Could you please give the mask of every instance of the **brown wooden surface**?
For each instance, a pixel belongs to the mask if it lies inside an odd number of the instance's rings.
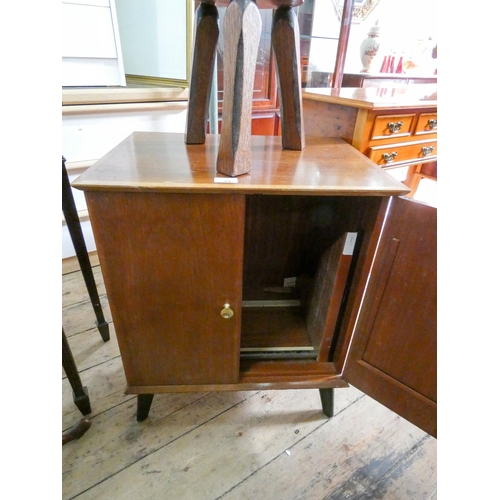
[[[419,186],[422,179],[428,179],[437,182],[437,161],[431,161],[433,162],[411,165],[408,169],[405,181],[405,185],[409,187],[411,191],[407,196],[413,198],[417,191]]]
[[[364,156],[342,140],[331,138],[312,138],[305,149],[301,151],[283,150],[280,137],[252,136],[252,170],[250,174],[236,178],[237,182],[233,184],[214,182],[219,136],[207,135],[206,145],[185,145],[183,134],[152,132],[134,132],[74,181],[71,186],[85,190],[187,192],[287,194],[315,195],[382,196],[404,194],[409,190],[385,173]]]
[[[140,499],[165,498],[197,500],[239,500],[246,498],[253,500],[298,500],[322,498],[342,498],[355,490],[357,498],[436,499],[437,474],[436,440],[353,387],[335,390],[334,416],[328,420],[323,414],[318,389],[274,391],[264,387],[260,391],[200,392],[156,394],[148,420],[138,423],[134,417],[136,396],[123,394],[125,379],[100,267],[94,267],[99,294],[107,315],[111,318],[111,340],[103,343],[96,328],[88,328],[88,319],[94,315],[80,270],[62,276],[62,313],[67,335],[85,384],[91,389],[93,412],[89,417],[92,427],[84,436],[62,447],[61,484],[54,485],[54,493],[64,500],[78,498],[84,500],[131,498]],[[63,374],[62,385],[62,429],[65,433],[82,417],[72,400],[72,390]]]
[[[185,383],[224,383],[237,382],[239,374],[239,346],[244,204],[244,198],[236,195],[214,197],[209,195],[164,195],[157,193],[90,193],[86,194],[95,237],[128,383],[132,386]],[[219,314],[226,302],[234,309],[234,317],[226,321]],[[224,233],[224,246],[216,235]]]
[[[217,7],[203,2],[196,10],[196,30],[193,53],[191,79],[189,93],[185,140],[189,144],[203,144],[205,140],[205,133],[215,60],[215,56],[219,33],[219,19]]]
[[[389,146],[371,147],[367,149],[367,156],[377,164],[383,166],[394,166],[400,164],[421,163],[424,161],[433,161],[436,159],[438,152],[438,144],[436,140],[397,144]],[[392,155],[391,154],[396,153],[394,160],[390,161],[384,158],[384,154]],[[428,154],[424,154],[424,148],[432,148],[432,152]]]
[[[340,377],[332,363],[319,363],[315,361],[294,360],[290,361],[278,361],[242,359],[239,382],[232,384],[196,384],[167,386],[163,385],[137,386],[127,386],[126,394],[152,394],[194,392],[206,392],[243,391],[269,389],[281,390],[298,389],[339,388],[349,387],[347,383]]]
[[[413,121],[415,118],[415,114],[402,113],[400,114],[385,114],[374,117],[373,125],[371,128],[371,135],[370,139],[375,139],[401,137],[409,136],[414,125]],[[401,121],[401,124],[398,131],[391,131],[390,124],[399,124]]]
[[[395,89],[382,88],[377,90],[380,96],[376,96],[365,91],[370,89],[346,89],[341,99],[327,97],[325,89],[310,100],[309,94],[304,94],[304,121],[309,142],[310,136],[319,137],[341,137],[376,163],[385,168],[408,167],[405,183],[410,189],[408,196],[414,196],[421,177],[417,175],[425,164],[434,164],[437,160],[437,109],[435,101],[426,99],[420,85],[416,91],[397,93]],[[402,122],[401,130],[394,132],[390,130],[389,123]],[[397,103],[384,106],[383,100],[387,95]],[[415,105],[414,99],[420,95],[425,107]],[[390,162],[384,157],[384,153],[388,155],[397,154]],[[425,153],[423,148],[433,148],[430,153]],[[322,94],[324,100],[315,99]],[[357,97],[350,100],[349,94]],[[341,92],[331,92],[339,96]],[[438,96],[430,94],[433,99]]]
[[[261,18],[255,3],[248,0],[233,0],[228,6],[224,16],[222,29],[224,40],[224,98],[223,103],[221,137],[217,162],[217,171],[229,176],[238,176],[249,172],[251,168],[251,131],[253,88],[258,47],[261,31]]]
[[[338,42],[334,73],[333,72],[331,87],[338,88],[342,86],[341,83],[343,80],[343,74],[344,70],[351,25],[354,6],[354,0],[344,0],[342,12],[341,25]]]
[[[312,347],[303,312],[300,307],[275,307],[267,306],[265,307],[243,307],[242,311],[241,342],[241,348],[246,349],[293,348]]]
[[[342,87],[385,87],[406,84],[437,84],[437,76],[422,76],[406,74],[386,73],[374,73],[370,74],[362,73],[344,73],[342,80]]]
[[[317,352],[317,361],[323,362],[329,361],[330,351],[348,276],[353,255],[343,255],[346,235],[328,249],[322,256],[318,269],[313,291],[308,309],[307,320],[308,329],[313,345]]]
[[[436,208],[408,200],[397,198],[393,201],[362,308],[343,375],[352,384],[435,437],[437,432],[436,410],[437,406],[437,330],[436,249]]]
[[[437,110],[429,113],[420,113],[418,122],[415,128],[415,135],[434,134],[438,131],[437,118]],[[430,121],[436,121],[431,127]]]
[[[405,113],[392,113],[384,111],[369,111],[358,114],[358,121],[356,125],[357,129],[353,137],[352,145],[366,154],[368,147],[373,146],[377,146],[399,144],[427,140],[429,141],[437,138],[437,131],[427,130],[425,134],[421,133],[424,126],[424,121],[427,122],[430,116],[436,116],[437,112],[435,106],[430,106],[424,110],[416,108],[407,109]],[[404,123],[400,132],[391,133],[388,126],[389,122],[396,122],[401,121]],[[421,119],[421,112],[425,116]]]
[[[376,248],[377,241],[383,222],[383,214],[389,198],[375,198],[365,199],[357,197],[343,199],[342,210],[338,204],[334,212],[336,215],[335,226],[343,232],[354,232],[358,233],[354,255],[355,265],[351,267],[347,282],[345,298],[339,312],[339,322],[334,333],[332,359],[338,370],[344,365],[353,326],[355,324],[362,297],[362,293],[366,285]]]
[[[415,108],[437,107],[437,85],[409,85],[400,87],[364,88],[307,88],[303,90],[303,100],[312,100],[336,104],[341,104],[361,109],[378,109],[383,110]]]
[[[274,52],[279,85],[280,89],[279,93],[281,114],[282,144],[284,149],[301,150],[305,147],[305,137],[303,116],[300,53],[300,37],[297,17],[294,11],[286,6],[277,9],[273,17],[272,38],[272,44]]]

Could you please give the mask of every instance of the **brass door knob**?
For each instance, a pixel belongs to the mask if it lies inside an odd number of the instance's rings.
[[[226,303],[220,313],[223,318],[226,319],[230,319],[232,316],[233,318],[234,313],[229,304]]]

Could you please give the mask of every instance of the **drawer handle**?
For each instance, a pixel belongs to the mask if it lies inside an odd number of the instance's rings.
[[[234,313],[229,304],[226,303],[221,311],[220,315],[221,313],[222,318],[227,319],[229,319],[233,317]]]
[[[389,122],[387,125],[388,127],[392,133],[400,131],[403,124],[403,122],[401,121],[399,121],[395,123],[393,122]]]
[[[388,163],[393,162],[396,156],[397,156],[397,152],[393,152],[389,154],[387,153],[383,153],[383,155],[382,155],[385,162]]]
[[[429,119],[428,121],[428,125],[430,129],[434,129],[437,128],[437,119]]]
[[[434,146],[429,146],[431,147],[422,147],[421,151],[423,156],[426,156],[430,154],[434,151]]]

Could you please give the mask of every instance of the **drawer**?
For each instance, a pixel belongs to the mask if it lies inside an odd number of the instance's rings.
[[[384,166],[391,166],[406,162],[417,162],[418,160],[422,161],[431,158],[435,158],[437,155],[437,141],[421,141],[416,143],[396,144],[391,146],[369,147],[367,156],[373,161],[379,165]]]
[[[437,133],[437,112],[430,113],[421,113],[418,118],[417,123],[415,130],[415,135],[420,135],[433,133]]]
[[[393,115],[381,115],[375,117],[371,136],[371,140],[384,139],[391,137],[401,137],[410,136],[412,129],[412,125],[416,118],[416,114],[395,114]]]

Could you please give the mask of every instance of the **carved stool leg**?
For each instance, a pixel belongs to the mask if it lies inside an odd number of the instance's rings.
[[[196,12],[196,32],[194,46],[190,87],[189,91],[188,110],[185,138],[186,144],[205,144],[206,128],[209,101],[214,68],[216,48],[219,35],[219,26],[218,11],[214,4],[214,0],[204,0],[199,6]]]
[[[151,406],[153,400],[154,394],[141,394],[137,396],[137,421],[140,422],[144,420],[148,417]]]
[[[236,176],[250,172],[251,164],[251,125],[253,90],[256,63],[262,23],[256,2],[252,0],[232,0],[227,7],[222,26],[224,41],[224,94],[220,143],[217,161],[217,171],[229,176]]]
[[[83,415],[91,414],[91,407],[89,398],[87,388],[83,386],[70,347],[63,328],[62,333],[62,365],[67,377],[73,391],[73,399],[75,404]]]
[[[62,207],[64,215],[70,235],[78,260],[86,286],[97,321],[96,323],[103,341],[110,341],[109,323],[105,320],[94,277],[84,238],[72,192],[65,164],[66,158],[62,157]]]
[[[333,417],[334,413],[334,389],[319,389],[323,411],[323,413],[329,418]]]
[[[300,40],[297,16],[291,7],[282,6],[277,9],[273,17],[272,38],[272,43],[277,69],[282,126],[282,145],[284,149],[297,150],[302,150],[305,145],[302,98],[300,55]]]

